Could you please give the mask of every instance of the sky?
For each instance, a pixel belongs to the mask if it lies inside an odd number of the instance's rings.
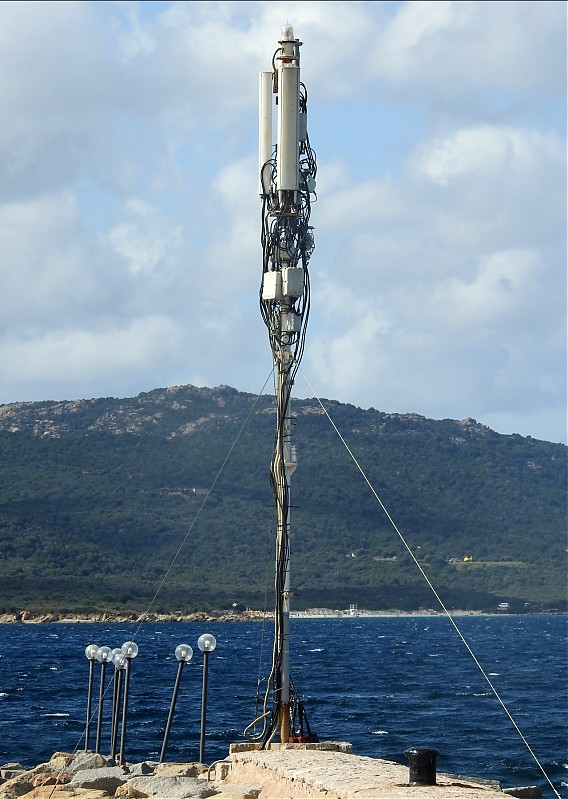
[[[39,2],[0,3],[0,403],[133,395],[156,388],[189,383],[199,386],[228,385],[258,394],[272,371],[270,348],[258,308],[261,262],[257,159],[258,71],[269,70],[283,24],[290,22],[301,42],[302,79],[308,90],[308,130],[318,161],[317,201],[312,208],[316,248],[311,261],[312,305],[305,353],[295,389],[297,397],[318,396],[391,413],[416,413],[433,418],[473,418],[498,432],[566,442],[566,4],[562,2],[429,2]]]

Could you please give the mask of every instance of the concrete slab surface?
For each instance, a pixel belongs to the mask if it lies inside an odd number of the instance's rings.
[[[384,760],[358,756],[339,751],[330,751],[281,748],[276,750],[260,751],[256,750],[235,752],[230,755],[232,765],[227,778],[228,783],[244,783],[261,787],[260,799],[503,799],[504,794],[496,785],[479,782],[472,779],[439,774],[435,786],[408,786],[409,768],[399,764]],[[224,782],[216,783],[222,789]]]

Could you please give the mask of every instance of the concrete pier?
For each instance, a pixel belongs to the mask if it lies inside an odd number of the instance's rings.
[[[216,787],[230,786],[256,786],[258,799],[365,799],[461,799],[504,799],[498,782],[479,780],[442,774],[437,774],[437,785],[409,786],[409,767],[384,760],[352,755],[350,743],[324,744],[289,744],[266,751],[260,751],[242,746],[233,747],[228,759],[219,764],[218,773],[223,779],[213,781]]]

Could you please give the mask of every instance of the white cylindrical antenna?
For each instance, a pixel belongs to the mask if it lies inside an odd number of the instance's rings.
[[[272,134],[272,113],[273,103],[272,96],[273,92],[272,90],[273,72],[261,72],[259,76],[259,196],[264,196],[270,192],[271,167],[264,168],[266,163],[271,160],[273,147]]]
[[[299,155],[299,133],[298,129],[300,68],[294,64],[286,64],[278,69],[278,95],[278,146],[277,187],[278,191],[298,191],[299,185],[298,159]]]

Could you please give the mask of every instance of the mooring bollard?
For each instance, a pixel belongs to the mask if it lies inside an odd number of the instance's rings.
[[[409,760],[409,786],[430,785],[436,785],[436,761],[440,754],[438,750],[434,748],[420,747],[412,747],[405,750],[404,754]]]

